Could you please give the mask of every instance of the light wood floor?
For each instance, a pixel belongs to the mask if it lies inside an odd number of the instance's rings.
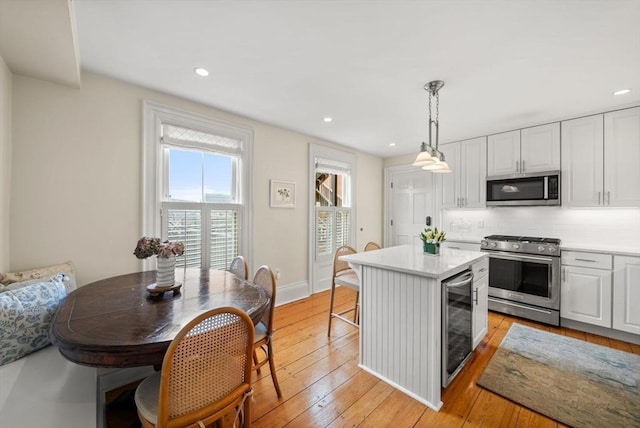
[[[476,386],[476,382],[514,321],[531,326],[634,353],[640,354],[640,346],[564,328],[556,328],[490,312],[489,331],[469,362],[443,394],[444,405],[439,412],[435,412],[357,367],[358,347],[358,330],[344,323],[335,320],[331,337],[327,338],[328,293],[320,293],[309,298],[276,308],[275,317],[276,332],[274,342],[277,374],[284,397],[278,401],[267,367],[254,385],[253,426],[258,427],[425,427],[561,427],[565,426]],[[339,305],[346,308],[353,304],[353,292],[343,288],[338,295]]]

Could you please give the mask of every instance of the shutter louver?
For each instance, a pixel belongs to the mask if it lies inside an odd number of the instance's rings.
[[[238,240],[239,236],[238,229],[238,214],[237,210],[210,210],[210,268],[215,269],[226,270],[229,266],[232,259],[238,255]]]
[[[336,248],[341,246],[350,244],[350,210],[336,210]]]
[[[333,230],[333,212],[330,210],[321,210],[317,208],[316,211],[316,259],[322,256],[331,255],[333,252],[332,240]]]
[[[176,257],[176,267],[200,267],[201,263],[202,252],[201,239],[202,235],[201,220],[201,210],[174,209],[167,209],[168,223],[167,240],[174,240],[183,242],[185,246],[185,251],[183,255]]]

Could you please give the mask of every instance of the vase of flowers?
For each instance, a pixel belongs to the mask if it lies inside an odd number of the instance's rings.
[[[420,237],[423,242],[423,252],[438,255],[440,252],[440,244],[446,240],[446,233],[438,230],[437,227],[433,229],[429,228],[424,228],[426,229],[420,233]]]
[[[176,256],[184,254],[184,243],[176,241],[162,241],[158,238],[154,238],[142,237],[138,242],[133,254],[139,259],[145,259],[154,255],[157,255],[157,262],[156,281],[157,287],[172,287],[175,283],[175,276]]]

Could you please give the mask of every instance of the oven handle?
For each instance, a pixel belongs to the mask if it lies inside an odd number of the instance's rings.
[[[457,282],[453,282],[445,283],[447,288],[449,288],[460,287],[470,283],[473,279],[473,274],[474,273],[470,272],[466,274],[463,280]]]
[[[493,252],[489,254],[489,258],[495,258],[513,260],[517,261],[522,260],[527,260],[543,262],[548,263],[553,263],[554,259],[553,257],[541,257],[521,254],[515,255],[511,253],[498,252],[496,253]]]

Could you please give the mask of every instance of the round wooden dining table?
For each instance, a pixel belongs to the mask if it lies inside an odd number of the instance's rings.
[[[244,310],[257,323],[269,304],[269,299],[263,288],[225,271],[192,269],[178,269],[176,273],[176,281],[183,283],[179,293],[168,292],[156,297],[151,297],[145,287],[155,282],[155,271],[128,274],[102,280],[81,287],[69,294],[56,313],[51,328],[51,340],[65,358],[76,363],[97,367],[131,367],[151,365],[161,366],[164,355],[170,343],[179,331],[192,319],[203,312],[217,307],[232,306]]]

